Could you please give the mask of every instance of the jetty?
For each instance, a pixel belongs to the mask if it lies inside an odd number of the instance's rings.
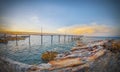
[[[40,36],[40,43],[42,46],[44,41],[43,37],[46,38],[44,37],[50,36],[51,42],[52,45],[53,43],[54,37],[57,36],[59,44],[61,42],[61,38],[63,38],[63,42],[65,43],[67,41],[71,42],[70,41],[80,40],[83,36],[84,35],[78,35],[64,34],[50,33],[46,33],[40,32],[42,33],[28,32],[2,32],[4,33],[0,32],[0,33],[2,36],[0,38],[0,43],[7,43],[9,41],[16,41],[16,47],[18,45],[18,41],[21,40],[26,40],[24,39],[29,38],[29,41],[28,42],[30,46],[31,42],[31,36]]]

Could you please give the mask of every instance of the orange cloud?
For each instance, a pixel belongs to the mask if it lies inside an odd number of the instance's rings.
[[[99,35],[103,36],[101,35],[112,35],[113,33],[113,31],[114,33],[116,29],[114,27],[112,30],[112,27],[106,25],[93,23],[88,25],[87,24],[77,25],[79,24],[67,27],[64,27],[57,30],[62,33],[63,33],[67,32],[65,33],[72,34],[76,34],[89,35],[93,35],[94,36]]]

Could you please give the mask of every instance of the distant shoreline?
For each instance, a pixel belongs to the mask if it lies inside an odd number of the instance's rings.
[[[120,38],[120,36],[86,36],[84,37],[95,38]]]

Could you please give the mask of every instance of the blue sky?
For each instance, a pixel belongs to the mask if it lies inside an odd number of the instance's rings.
[[[108,0],[101,1],[99,0],[90,0],[92,1],[86,0],[21,0],[23,1],[19,0],[12,1],[14,0],[11,0],[7,1],[1,1],[1,6],[0,21],[1,29],[3,30],[7,29],[11,31],[31,31],[40,32],[40,28],[43,27],[45,33],[46,32],[54,32],[59,33],[57,32],[63,33],[67,32],[68,33],[76,34],[93,35],[104,35],[108,36],[115,35],[117,36],[118,35],[119,27],[119,19],[120,17],[118,16],[119,11],[118,9],[120,8],[119,3],[114,1]],[[74,30],[70,32],[70,29]],[[97,27],[101,28],[99,29],[99,31]],[[80,31],[85,31],[85,33],[83,32]]]

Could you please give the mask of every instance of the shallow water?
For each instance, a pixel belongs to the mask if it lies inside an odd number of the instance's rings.
[[[16,41],[10,41],[6,44],[0,44],[0,54],[3,55],[4,55],[16,61],[22,62],[28,64],[36,64],[43,63],[43,61],[41,59],[41,54],[47,51],[56,51],[60,53],[67,51],[70,51],[71,48],[75,46],[75,42],[70,41],[70,38],[68,42],[68,38],[67,37],[64,43],[64,39],[65,38],[61,37],[60,42],[59,44],[58,37],[56,36],[53,37],[53,42],[51,45],[51,37],[49,36],[44,36],[43,39],[43,44],[41,47],[41,42],[40,38],[41,40],[40,36],[31,36],[31,40],[29,45],[29,38],[27,38],[24,40],[19,40],[18,42],[18,46],[16,46]],[[87,43],[87,42],[96,40],[109,39],[117,39],[119,38],[114,38],[98,37],[95,38],[91,37],[84,37],[82,41]]]

